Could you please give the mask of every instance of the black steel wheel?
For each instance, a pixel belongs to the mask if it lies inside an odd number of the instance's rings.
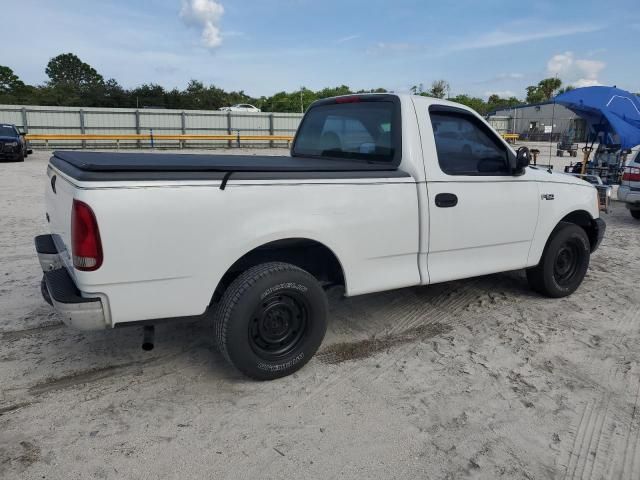
[[[533,289],[544,295],[555,298],[567,296],[574,292],[582,282],[588,269],[590,258],[590,245],[588,237],[584,229],[576,224],[561,222],[551,235],[543,252],[540,262],[537,266],[527,270],[527,278],[530,285]]]
[[[579,246],[575,241],[575,239],[570,239],[560,246],[555,256],[554,265],[554,272],[553,272],[555,280],[559,285],[565,285],[570,284],[572,280],[578,271],[580,266],[580,250]]]
[[[249,341],[252,348],[257,355],[266,360],[278,359],[286,355],[297,347],[303,338],[306,332],[309,314],[309,305],[303,296],[294,290],[284,290],[270,295],[262,301],[256,310],[249,325]]]
[[[219,349],[230,363],[247,376],[260,380],[271,380],[291,374],[306,364],[319,348],[326,331],[327,301],[322,287],[311,274],[293,265],[280,262],[271,262],[252,267],[238,276],[225,291],[217,307],[214,321],[216,341]]]

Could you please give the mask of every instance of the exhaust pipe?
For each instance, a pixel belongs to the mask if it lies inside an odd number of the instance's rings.
[[[149,351],[153,350],[154,346],[155,328],[153,325],[147,325],[143,327],[143,338],[142,349],[145,351]]]

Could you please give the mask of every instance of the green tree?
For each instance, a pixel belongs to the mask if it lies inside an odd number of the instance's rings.
[[[562,82],[558,77],[552,77],[541,80],[537,85],[526,87],[527,96],[526,99],[527,103],[538,103],[550,100],[558,89],[560,89]]]
[[[444,99],[448,94],[450,87],[449,83],[445,80],[437,80],[432,83],[430,90],[427,92],[428,96],[435,97],[435,98]]]
[[[380,87],[379,88],[371,89],[367,90],[363,89],[357,91],[356,93],[360,94],[373,93],[388,93],[388,90],[384,88]]]
[[[421,83],[417,85],[414,85],[408,89],[414,95],[423,95],[424,93],[424,85]]]
[[[512,107],[524,103],[516,97],[502,98],[498,95],[494,94],[488,97],[487,104],[487,113],[495,110]]]
[[[570,85],[566,85],[568,86],[559,89],[556,94],[558,95],[564,93],[566,93],[575,89],[576,88]]]
[[[48,63],[45,71],[50,80],[49,85],[53,87],[73,88],[81,91],[85,91],[89,88],[104,84],[104,79],[95,69],[75,55],[71,53],[65,53],[57,56],[51,59]]]
[[[473,109],[477,112],[483,115],[487,112],[487,107],[485,102],[482,98],[474,97],[465,94],[461,94],[449,99],[452,101],[463,104]]]
[[[161,85],[151,83],[149,84],[144,84],[130,91],[130,94],[134,102],[134,106],[142,108],[147,107],[165,108],[165,95],[166,93],[164,89]]]
[[[20,89],[24,87],[25,85],[13,71],[11,68],[4,66],[0,65],[0,94],[4,94],[13,93]]]

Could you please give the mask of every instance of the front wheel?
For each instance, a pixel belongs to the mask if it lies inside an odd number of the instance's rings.
[[[219,349],[228,361],[245,375],[258,380],[269,380],[287,376],[304,366],[317,351],[325,335],[327,323],[327,299],[321,286],[311,274],[293,265],[280,262],[271,262],[255,266],[240,274],[225,291],[217,309],[215,321],[215,337]]]
[[[588,269],[590,257],[590,244],[586,232],[578,225],[562,222],[553,232],[544,250],[539,264],[535,267],[531,268],[526,271],[529,284],[536,291],[544,295],[555,298],[567,296],[574,292],[582,282]]]
[[[630,210],[630,212],[633,218],[639,220],[640,220],[640,210]]]

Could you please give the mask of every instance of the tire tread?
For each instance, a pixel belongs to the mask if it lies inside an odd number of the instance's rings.
[[[282,262],[268,262],[251,267],[237,277],[226,290],[223,295],[221,300],[216,309],[214,317],[214,330],[215,340],[218,348],[228,362],[233,365],[233,362],[230,357],[226,342],[228,325],[234,309],[246,291],[250,289],[256,282],[265,277],[277,272],[294,271],[300,272],[310,275],[304,270],[294,265]]]
[[[561,221],[553,230],[548,239],[542,254],[539,264],[526,270],[526,274],[529,285],[533,290],[545,296],[556,298],[566,295],[559,295],[557,292],[550,288],[547,282],[544,266],[545,260],[552,242],[560,233],[568,228],[577,228],[581,230],[586,238],[586,233],[580,226],[570,222]]]

